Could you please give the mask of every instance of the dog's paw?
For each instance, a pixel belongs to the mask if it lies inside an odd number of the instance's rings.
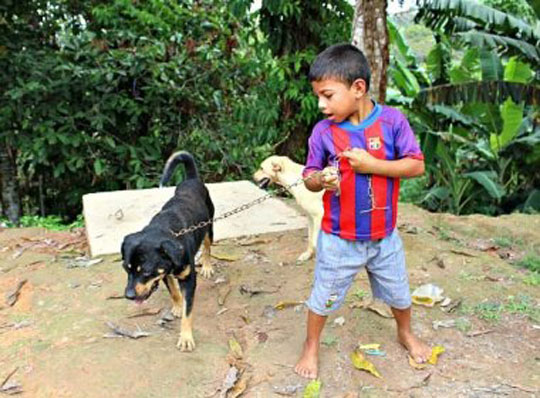
[[[214,274],[214,270],[212,266],[204,266],[204,264],[200,270],[201,277],[202,276],[206,279],[210,279]]]
[[[302,263],[307,261],[312,258],[313,254],[314,254],[313,251],[309,250],[308,250],[304,252],[297,258],[296,263]]]
[[[183,311],[182,306],[179,306],[173,305],[172,309],[171,307],[171,312],[175,317],[179,318],[183,317],[182,316]]]
[[[181,350],[179,351],[186,352],[190,352],[194,350],[195,348],[195,343],[193,338],[191,334],[187,334],[183,335],[181,334],[179,338],[177,344],[177,348]]]

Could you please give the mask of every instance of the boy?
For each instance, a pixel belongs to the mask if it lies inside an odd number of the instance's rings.
[[[328,48],[318,55],[311,67],[309,77],[320,108],[327,118],[316,125],[309,140],[309,153],[303,177],[317,173],[305,182],[307,189],[316,192],[326,189],[323,197],[324,213],[317,245],[317,255],[313,288],[308,302],[307,335],[302,354],[294,370],[305,378],[317,378],[319,340],[328,314],[341,306],[357,272],[365,265],[367,270],[373,295],[390,305],[397,324],[398,339],[416,362],[425,362],[432,350],[412,334],[410,327],[411,301],[402,243],[396,229],[397,203],[399,188],[399,178],[420,176],[424,171],[423,156],[407,120],[398,110],[373,103],[369,97],[370,70],[366,58],[360,50],[350,44],[338,44]]]

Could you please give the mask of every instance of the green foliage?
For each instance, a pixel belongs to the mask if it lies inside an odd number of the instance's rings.
[[[496,9],[513,15],[517,17],[525,20],[532,24],[535,22],[537,17],[533,9],[526,0],[482,0],[482,4],[483,3],[488,6]]]
[[[444,31],[448,34],[453,34],[457,39],[474,47],[496,50],[499,54],[516,55],[528,61],[536,63],[540,62],[540,33],[526,21],[485,5],[473,1],[463,0],[419,0],[419,11],[415,21],[421,21],[435,31]]]
[[[388,97],[393,103],[403,106],[413,127],[420,139],[427,167],[427,189],[420,200],[421,204],[431,210],[452,212],[459,214],[479,212],[493,215],[511,211],[540,208],[540,195],[535,194],[540,183],[540,155],[540,131],[537,127],[539,90],[534,72],[539,64],[535,55],[527,56],[509,49],[481,43],[471,46],[460,35],[499,35],[501,40],[519,42],[525,46],[540,43],[537,31],[527,22],[480,4],[458,0],[426,0],[418,2],[421,8],[416,19],[432,29],[436,42],[426,59],[425,66],[411,60],[411,48],[399,36],[399,31],[391,34],[394,55],[390,77],[399,94],[394,91]],[[402,67],[408,67],[409,73],[400,72]],[[424,66],[428,74],[418,73]]]
[[[525,268],[531,271],[536,273],[540,273],[540,256],[535,253],[529,253],[516,264],[519,266]]]
[[[36,181],[42,177],[46,211],[74,215],[79,212],[82,193],[156,186],[166,157],[177,148],[186,149],[194,153],[205,180],[211,181],[248,176],[260,160],[272,153],[282,136],[276,124],[280,114],[275,102],[276,91],[261,84],[271,75],[272,58],[247,16],[237,17],[231,15],[223,2],[211,1],[181,5],[163,0],[140,2],[118,0],[111,2],[72,2],[79,7],[74,15],[71,2],[29,3],[24,15],[16,6],[1,11],[10,23],[6,28],[13,38],[0,54],[0,86],[5,88],[0,95],[0,130],[4,139],[18,151],[19,172],[28,197],[38,198]],[[25,36],[19,33],[34,18],[46,23],[47,31],[39,25]],[[40,7],[59,9],[58,15],[40,14]],[[26,212],[32,214],[38,203],[29,199]]]
[[[84,222],[82,214],[79,214],[74,221],[70,223],[66,223],[60,216],[55,215],[51,215],[43,217],[37,216],[22,216],[18,227],[37,227],[44,228],[50,230],[59,231],[70,230],[76,228],[84,228]],[[10,228],[15,227],[12,223],[7,220],[2,218],[0,221],[3,226]]]

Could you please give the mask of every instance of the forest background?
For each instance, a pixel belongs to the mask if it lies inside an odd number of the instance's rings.
[[[286,155],[301,163],[305,162],[307,137],[321,116],[305,74],[317,53],[331,44],[351,41],[363,48],[372,63],[381,61],[373,97],[406,113],[426,155],[427,172],[423,178],[404,181],[401,199],[429,209],[460,214],[481,213],[490,215],[540,211],[540,143],[539,114],[540,8],[534,1],[518,0],[418,0],[411,10],[388,15],[385,0],[344,1],[264,0],[255,5],[253,0],[144,0],[31,0],[27,1],[3,0],[0,5],[0,174],[4,225],[81,223],[81,196],[89,192],[156,187],[166,157],[178,148],[194,153],[205,182],[248,179],[264,157],[274,154]],[[383,31],[375,36],[381,56],[354,35],[371,20],[383,23]]]

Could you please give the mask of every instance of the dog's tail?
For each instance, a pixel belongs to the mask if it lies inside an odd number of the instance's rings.
[[[186,179],[198,179],[199,177],[198,171],[193,156],[189,152],[185,151],[179,151],[172,154],[168,159],[165,165],[162,176],[160,182],[160,188],[166,185],[170,179],[177,166],[181,163],[184,165],[186,173]]]

